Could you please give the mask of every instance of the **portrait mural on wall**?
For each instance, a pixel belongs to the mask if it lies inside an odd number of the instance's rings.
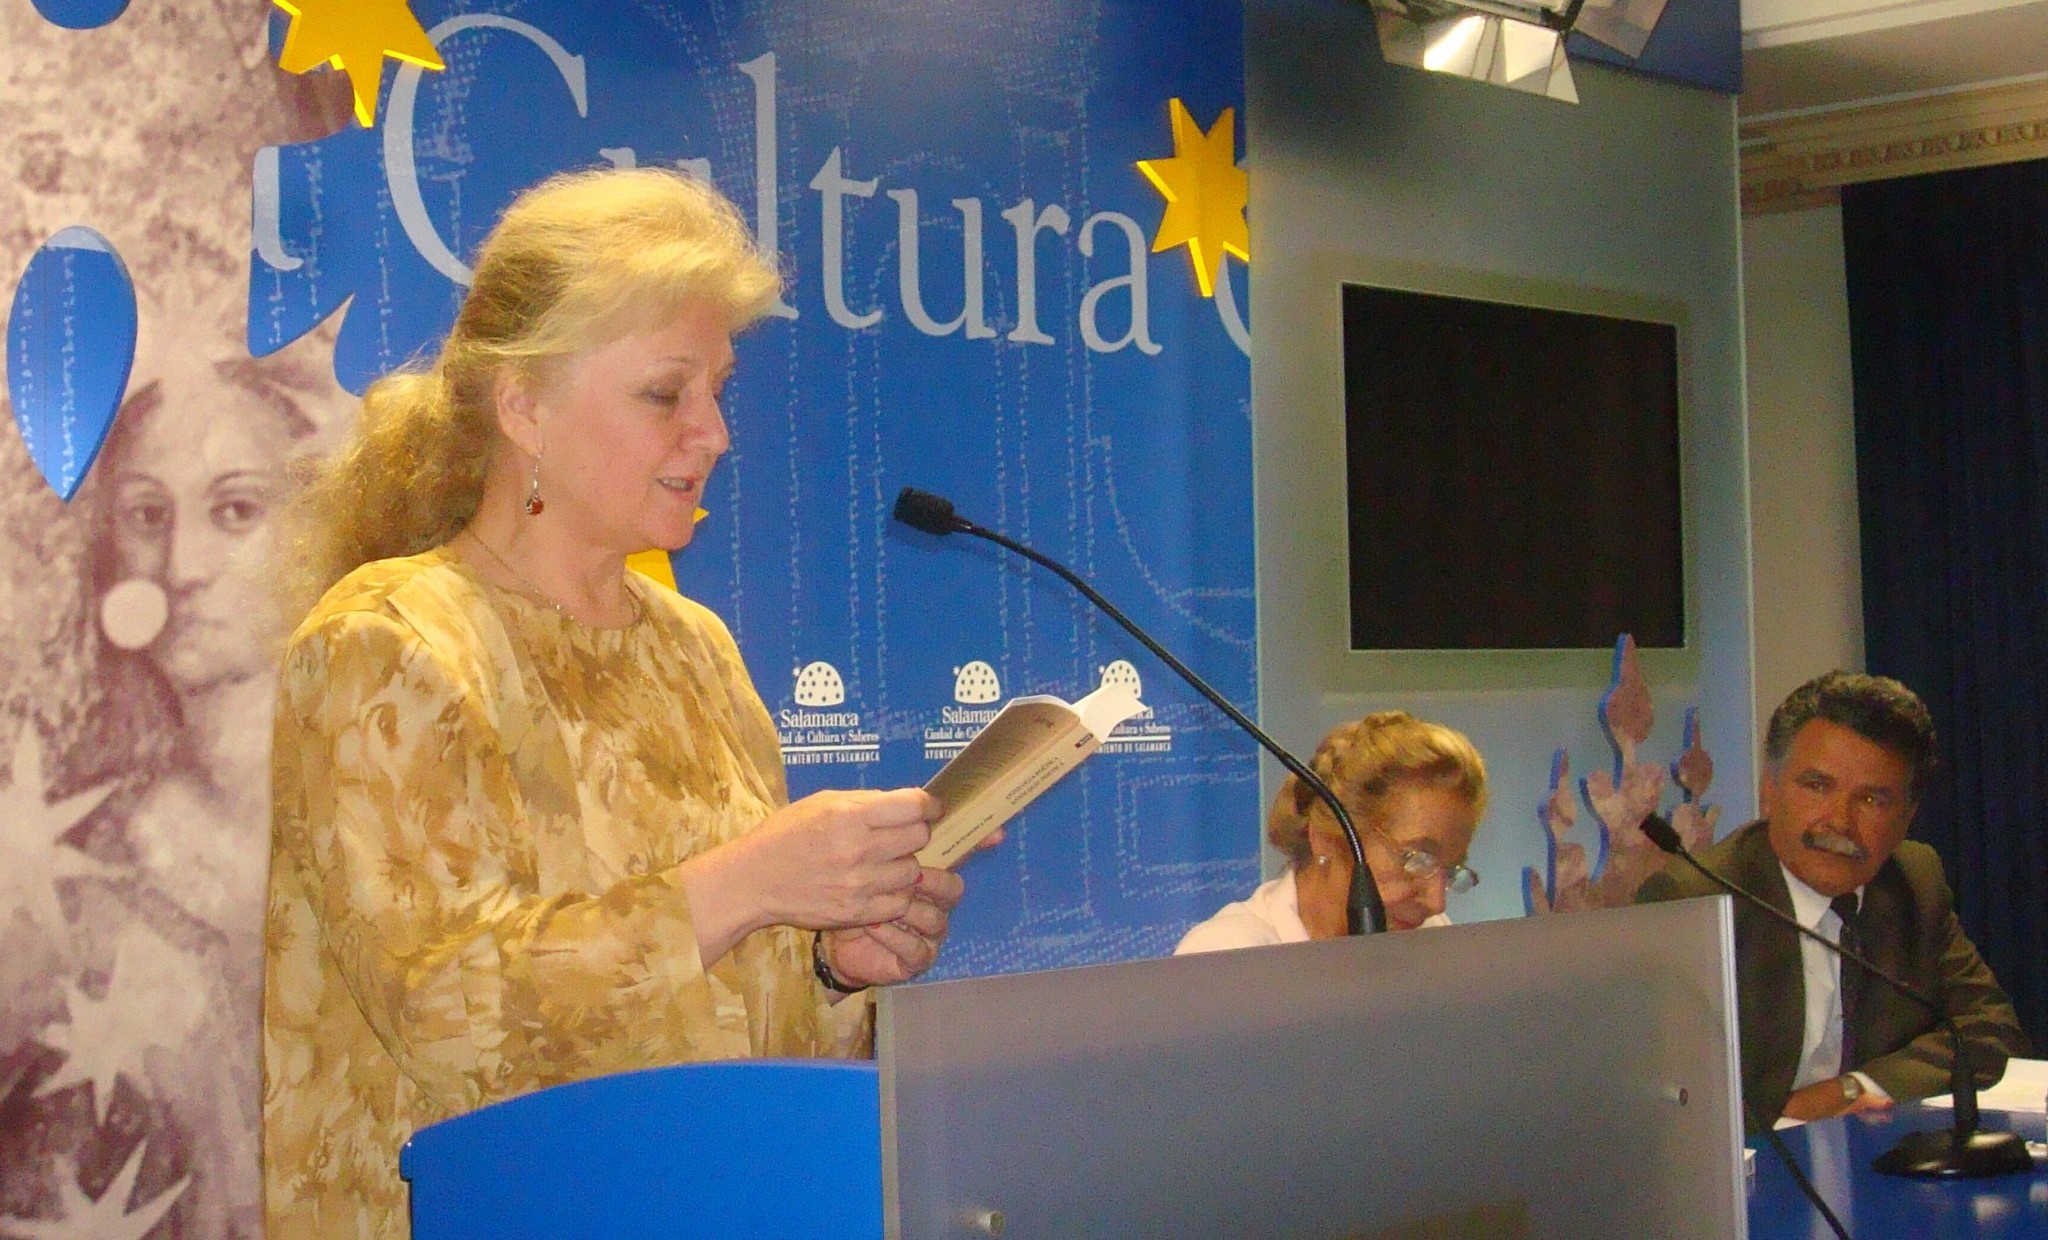
[[[268,522],[286,463],[353,407],[330,373],[331,331],[263,360],[250,357],[245,329],[251,150],[331,132],[349,119],[347,83],[277,70],[264,0],[139,0],[101,29],[60,29],[25,2],[0,8],[0,265],[12,283],[44,240],[68,226],[92,227],[116,248],[136,289],[138,336],[126,394],[96,462],[68,504],[57,497],[10,426],[0,430],[0,1236],[260,1236],[258,1023],[276,621],[263,575]]]

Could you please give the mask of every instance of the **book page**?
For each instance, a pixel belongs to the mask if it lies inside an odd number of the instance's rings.
[[[1029,760],[1035,751],[1057,741],[1058,735],[1076,728],[1078,721],[1073,708],[1058,698],[1047,696],[1013,698],[988,724],[925,785],[925,789],[945,802],[950,812],[998,779],[1005,770]]]
[[[995,830],[1092,753],[1118,724],[1144,708],[1126,687],[1104,687],[1071,706],[1055,697],[1037,696],[1015,698],[924,787],[946,806],[944,817],[934,826],[932,839],[917,856],[922,864],[948,869]]]
[[[1073,704],[1073,710],[1099,743],[1105,742],[1116,727],[1144,710],[1144,705],[1126,685],[1104,685]]]

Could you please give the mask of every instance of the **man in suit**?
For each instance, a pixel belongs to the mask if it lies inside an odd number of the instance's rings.
[[[1926,707],[1910,689],[1888,678],[1832,671],[1796,689],[1773,714],[1766,737],[1763,820],[1746,825],[1698,855],[1704,865],[1935,999],[1960,1028],[1979,1084],[1995,1083],[2009,1056],[2027,1053],[2013,1007],[1957,921],[1939,857],[1928,846],[1904,838],[1935,764],[1934,730]],[[1952,1059],[1950,1039],[1925,1008],[1739,900],[1734,910],[1743,1088],[1752,1128],[1777,1117],[1812,1120],[1948,1091]],[[1679,861],[1643,883],[1638,902],[1720,894],[1719,888]]]

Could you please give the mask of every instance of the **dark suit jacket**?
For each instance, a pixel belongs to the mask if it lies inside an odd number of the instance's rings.
[[[1959,1026],[1979,1085],[1990,1085],[2002,1075],[2009,1056],[2026,1054],[2026,1043],[2009,1000],[1959,924],[1937,854],[1924,844],[1904,841],[1865,889],[1862,918],[1865,955],[1880,968],[1935,999]],[[1743,1091],[1756,1116],[1767,1123],[1781,1115],[1798,1067],[1804,1028],[1804,985],[1798,933],[1738,900],[1734,907]],[[1900,1102],[1949,1091],[1950,1041],[1931,1013],[1878,980],[1865,983],[1854,1034],[1859,1062],[1851,1064]],[[1763,822],[1746,825],[1697,855],[1707,867],[1791,915],[1790,892]],[[1669,867],[1642,883],[1638,903],[1723,893],[1720,889],[1676,858]]]

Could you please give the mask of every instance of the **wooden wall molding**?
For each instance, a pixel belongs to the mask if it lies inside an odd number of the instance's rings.
[[[1969,89],[1935,96],[1859,106],[1813,114],[1790,114],[1739,123],[1742,213],[1747,217],[1835,203],[1844,184],[2048,157],[2048,80]]]

